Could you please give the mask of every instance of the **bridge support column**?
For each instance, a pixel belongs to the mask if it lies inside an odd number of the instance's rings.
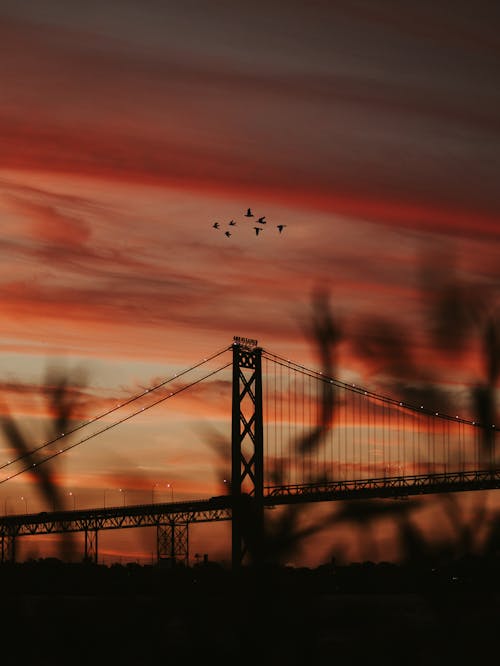
[[[247,341],[248,343],[235,342],[233,346],[232,405],[232,425],[231,448],[232,469],[231,482],[232,512],[232,569],[239,569],[247,554],[253,563],[261,561],[264,529],[263,485],[264,481],[263,466],[263,426],[261,349],[256,346],[258,341]]]
[[[7,562],[14,563],[15,561],[16,544],[16,540],[15,536],[6,535],[2,535],[1,540],[1,563]]]
[[[173,567],[179,562],[183,562],[187,567],[189,563],[189,544],[188,523],[176,523],[172,520],[170,523],[158,524],[157,529],[157,559],[158,565],[166,564]]]
[[[97,564],[98,562],[98,529],[92,530],[85,530],[85,542],[84,561]]]

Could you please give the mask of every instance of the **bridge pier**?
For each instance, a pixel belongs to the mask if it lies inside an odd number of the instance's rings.
[[[1,540],[1,563],[8,562],[13,563],[15,562],[16,546],[16,537],[11,535],[2,535]]]
[[[91,530],[85,530],[85,541],[84,560],[85,562],[97,564],[98,562],[98,529],[93,529]]]
[[[162,523],[157,525],[157,561],[158,565],[165,565],[173,567],[179,562],[181,562],[188,567],[189,559],[189,528],[188,523],[177,523],[173,520],[168,523]]]

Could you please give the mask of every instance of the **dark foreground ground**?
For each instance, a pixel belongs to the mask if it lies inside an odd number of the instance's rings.
[[[115,665],[120,666],[212,664],[264,665],[369,664],[440,666],[496,663],[500,599],[497,567],[488,564],[459,570],[402,572],[394,567],[368,564],[344,569],[325,567],[315,570],[274,569],[263,572],[244,570],[237,576],[217,567],[208,566],[191,569],[162,570],[155,567],[68,565],[53,560],[33,563],[0,566],[2,650],[3,664],[43,666]]]

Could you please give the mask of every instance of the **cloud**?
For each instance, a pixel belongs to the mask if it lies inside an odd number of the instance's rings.
[[[307,55],[303,71],[293,57],[289,65],[269,46],[265,50],[271,60],[265,65],[258,57],[249,61],[244,48],[215,58],[180,45],[176,40],[169,49],[140,50],[135,42],[126,46],[117,40],[82,31],[10,21],[6,24],[8,98],[12,101],[0,118],[4,167],[64,173],[138,184],[173,185],[194,191],[218,193],[252,192],[273,200],[394,225],[497,238],[500,207],[496,185],[499,98],[488,82],[492,76],[490,56],[475,45],[473,65],[469,53],[474,35],[461,23],[465,45],[445,41],[453,31],[443,31],[443,43],[435,39],[444,17],[437,16],[422,42],[413,37],[414,55],[397,34],[403,24],[408,34],[426,32],[424,14],[413,27],[409,13],[398,13],[397,32],[389,13],[361,6],[356,17],[367,40],[357,51],[345,36],[319,60],[318,55],[327,46],[321,31],[317,53],[306,38],[296,47]],[[345,7],[333,15],[353,38],[357,26]],[[279,38],[291,57],[293,41],[285,23]],[[460,76],[449,65],[450,52]]]

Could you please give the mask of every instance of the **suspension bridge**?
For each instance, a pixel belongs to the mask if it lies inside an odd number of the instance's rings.
[[[500,467],[497,453],[495,424],[476,422],[384,396],[305,367],[260,348],[255,340],[235,336],[233,343],[189,368],[127,399],[121,403],[0,466],[2,484],[60,456],[149,409],[225,372],[230,374],[226,381],[231,410],[230,436],[231,472],[226,494],[200,500],[159,502],[121,506],[6,515],[0,519],[1,562],[14,562],[18,538],[44,534],[84,533],[84,561],[98,562],[98,537],[101,530],[141,527],[156,527],[157,562],[189,562],[189,526],[200,522],[231,521],[232,558],[233,568],[243,563],[248,552],[249,520],[253,537],[264,534],[264,508],[281,505],[359,499],[408,497],[413,495],[495,489],[500,488]]]

